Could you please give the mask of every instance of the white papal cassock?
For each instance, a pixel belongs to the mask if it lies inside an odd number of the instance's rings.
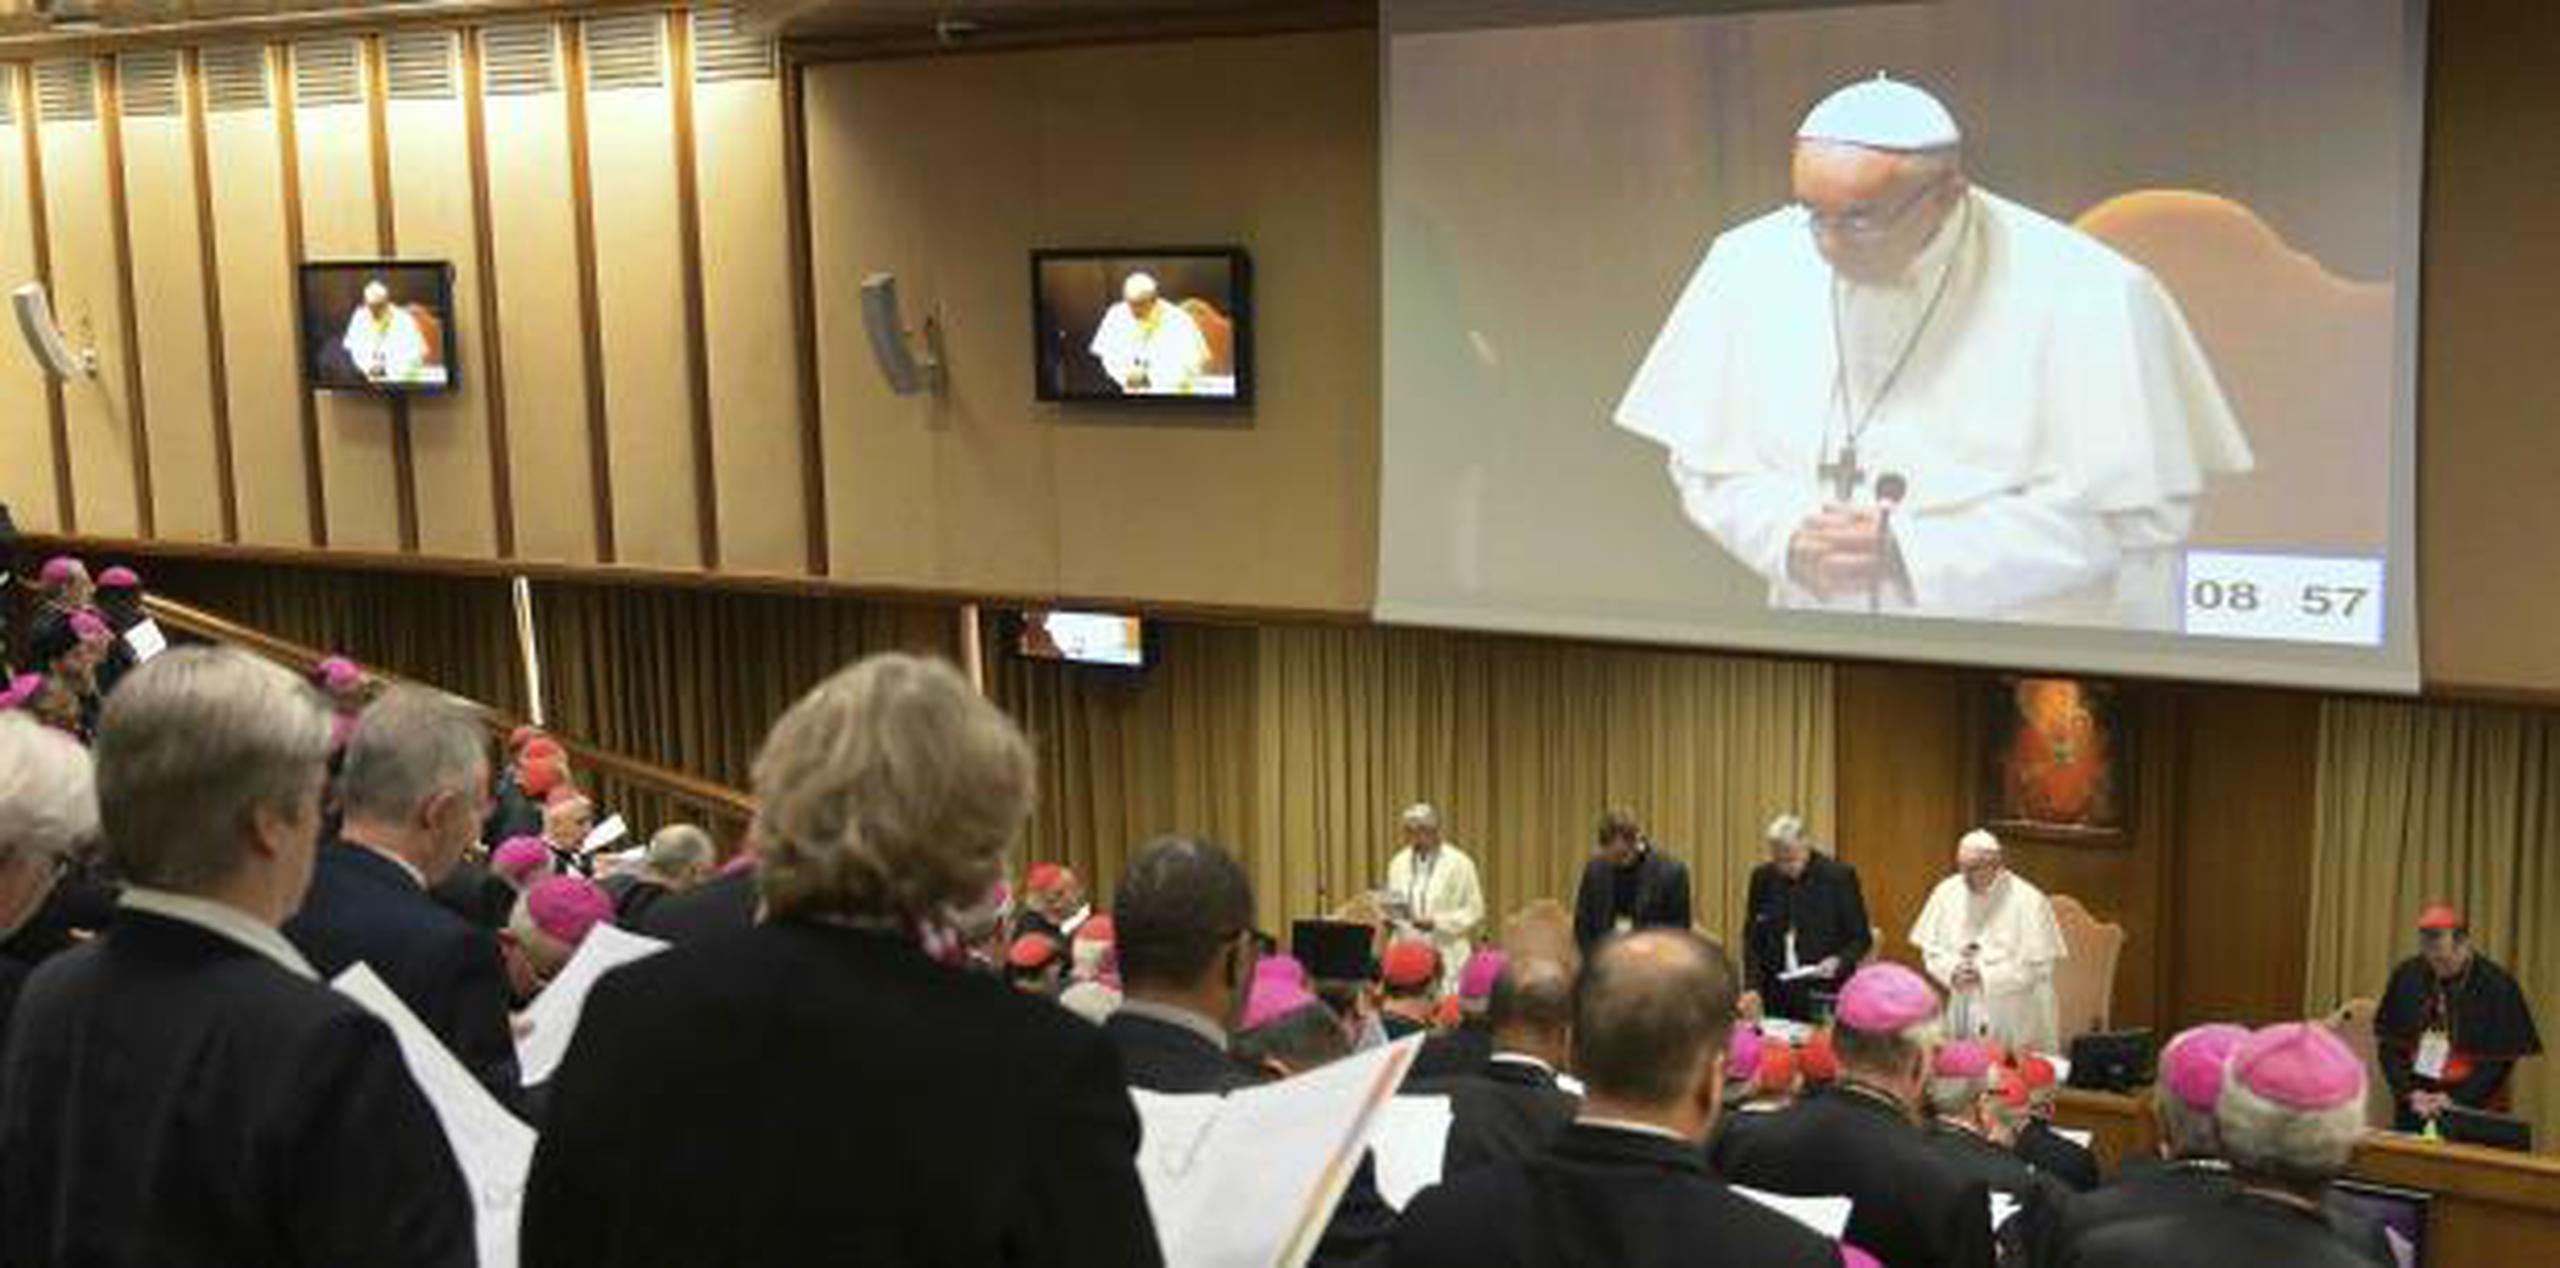
[[[1946,1019],[1951,1038],[1991,1038],[2010,1047],[2052,1053],[2058,1050],[2059,1016],[2053,986],[2054,966],[2068,955],[2049,901],[2039,889],[2014,873],[2003,871],[1985,894],[1973,894],[1963,874],[1950,875],[1937,884],[1910,934],[1910,941],[1922,951],[1927,971],[1949,991]],[[1956,992],[1951,981],[1969,951],[1981,979],[1979,987]]]
[[[1869,286],[1838,278],[1816,249],[1806,211],[1791,205],[1718,236],[1680,297],[1617,410],[1616,423],[1665,446],[1687,516],[1769,583],[1772,606],[1867,609],[1868,594],[1821,599],[1787,579],[1788,544],[1799,524],[1836,498],[1824,472],[1863,417],[1855,447],[1860,476],[1849,502],[1872,506],[1879,475],[1900,474],[1908,488],[1891,526],[1911,587],[1888,586],[1871,601],[1885,611],[2149,628],[2174,628],[2177,559],[2207,474],[2248,471],[2252,453],[2175,301],[2149,272],[2074,229],[1981,189],[1968,189],[1904,280]]]

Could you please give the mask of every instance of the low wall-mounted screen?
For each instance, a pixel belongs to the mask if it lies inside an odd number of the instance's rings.
[[[1017,653],[1027,658],[1134,669],[1147,666],[1144,622],[1139,617],[1112,613],[1034,609],[1021,612],[1015,643]]]
[[[1387,6],[1384,385],[1379,616],[1391,621],[1841,655],[2385,690],[2417,686],[2413,453],[2425,8],[2423,0],[1936,0],[1924,3],[1396,0]]]
[[[394,393],[438,393],[452,390],[460,382],[454,352],[451,266],[442,261],[342,261],[305,263],[299,273],[300,324],[306,380],[313,388],[335,391]]]
[[[1238,248],[1201,249],[1043,250],[1032,253],[1036,393],[1042,401],[1247,402],[1253,395],[1248,257]]]

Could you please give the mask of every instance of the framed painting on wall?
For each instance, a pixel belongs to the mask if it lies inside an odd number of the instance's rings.
[[[2120,841],[2128,828],[2130,756],[2127,703],[2116,685],[2074,678],[1999,675],[1988,680],[1983,701],[1981,819],[1995,831],[2056,840]]]

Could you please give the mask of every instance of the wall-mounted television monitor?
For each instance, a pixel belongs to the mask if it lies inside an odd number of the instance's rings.
[[[1036,391],[1041,401],[1246,403],[1253,397],[1249,262],[1241,247],[1042,250],[1031,253]]]
[[[327,261],[303,263],[299,273],[299,322],[306,384],[317,390],[395,394],[432,394],[452,391],[459,383],[453,326],[452,267],[445,261]]]
[[[1126,669],[1142,669],[1149,663],[1145,622],[1133,615],[1072,610],[1032,609],[1020,612],[1013,638],[1016,653],[1026,658]]]

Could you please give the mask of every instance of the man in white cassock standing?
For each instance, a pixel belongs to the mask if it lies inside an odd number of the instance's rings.
[[[1924,90],[1882,76],[1837,90],[1811,111],[1797,133],[1791,168],[1795,202],[1718,235],[1683,291],[1617,409],[1617,425],[1662,445],[1686,516],[1767,583],[1772,606],[2161,629],[2176,628],[2178,560],[2207,477],[2250,470],[2251,450],[2175,300],[2149,272],[2075,229],[1968,183],[1956,120]]]
[[[429,364],[429,349],[424,329],[407,309],[392,302],[388,287],[381,279],[368,280],[362,292],[362,303],[351,316],[340,343],[354,364],[370,381],[388,383],[441,382],[441,368]]]
[[[2058,1009],[2053,984],[2055,965],[2068,956],[2049,900],[2042,891],[2005,867],[2000,840],[1987,830],[1976,829],[1962,837],[1957,850],[1957,871],[1937,884],[1909,936],[1922,953],[1929,973],[1947,992],[1945,1024],[1950,1039],[1991,1039],[2009,1048],[2054,1053],[2059,1045]]]
[[[1452,990],[1473,949],[1471,937],[1485,915],[1485,903],[1475,864],[1465,852],[1445,840],[1440,812],[1425,802],[1407,807],[1399,816],[1399,832],[1404,845],[1388,864],[1385,887],[1399,928],[1429,940],[1438,952],[1443,968],[1442,990]]]

